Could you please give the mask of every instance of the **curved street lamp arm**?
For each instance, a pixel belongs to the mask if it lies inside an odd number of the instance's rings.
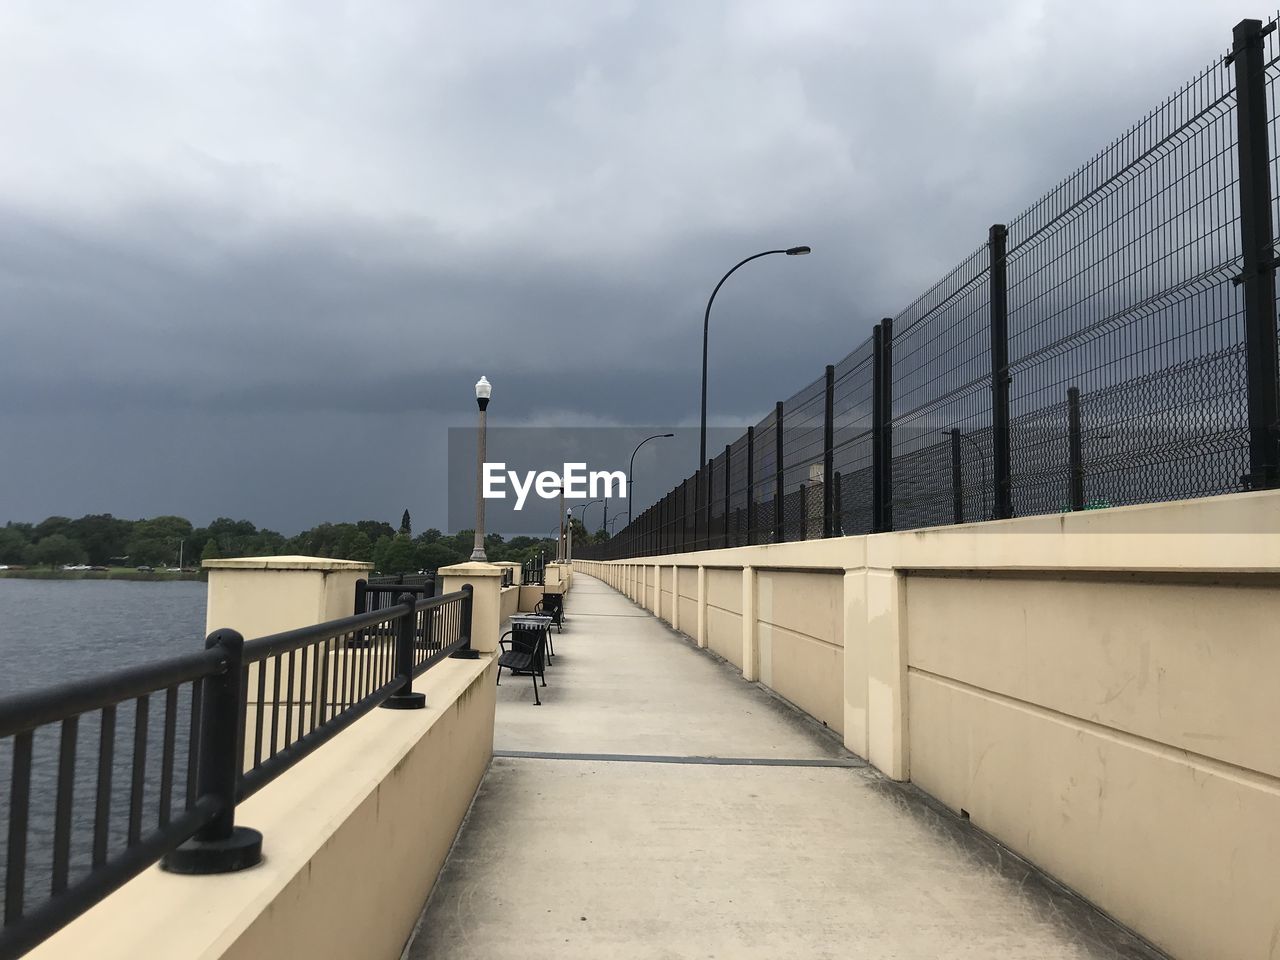
[[[631,456],[627,476],[628,524],[631,524],[632,512],[632,478],[634,470],[634,462],[635,456],[638,451],[643,445],[651,440],[661,438],[669,438],[674,436],[674,434],[669,433],[665,434],[653,435],[642,440],[635,448]]]

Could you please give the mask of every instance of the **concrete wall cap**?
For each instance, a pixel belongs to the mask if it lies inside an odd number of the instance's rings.
[[[202,566],[207,569],[283,570],[348,571],[373,571],[373,564],[368,562],[305,556],[266,556],[203,560]]]
[[[473,561],[460,563],[438,568],[437,576],[445,575],[452,576],[479,577],[501,577],[504,568],[495,564]]]

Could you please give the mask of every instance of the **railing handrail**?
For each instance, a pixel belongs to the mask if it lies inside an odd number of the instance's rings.
[[[0,929],[0,960],[18,957],[158,860],[167,869],[183,873],[216,873],[251,866],[261,858],[261,834],[235,824],[236,804],[269,783],[377,706],[411,709],[425,706],[425,697],[412,691],[414,678],[449,656],[471,656],[472,589],[469,584],[448,595],[420,597],[412,586],[402,589],[394,606],[245,641],[235,630],[216,630],[206,639],[206,648],[43,690],[0,698],[0,738],[14,738],[12,783],[0,798],[9,802],[4,922]],[[33,742],[40,729],[61,724],[50,895],[28,907],[25,894],[28,866],[36,860],[27,850],[32,786],[48,779],[33,776]],[[72,833],[86,829],[72,818],[71,796],[77,789],[75,755],[80,719],[101,710],[92,867],[72,880],[68,870]],[[164,693],[159,825],[143,817],[142,798],[147,789],[147,732],[153,695]],[[132,775],[127,794],[113,791],[117,706],[134,700]],[[179,743],[187,743],[185,809],[173,810],[173,789],[179,782],[174,754]],[[128,799],[128,837],[123,846],[107,831],[117,801]],[[180,686],[190,684],[190,723],[181,740],[175,720]],[[249,705],[256,705],[252,741],[247,720]],[[287,688],[279,689],[287,668]]]
[[[207,650],[170,657],[138,666],[122,668],[107,674],[75,681],[42,690],[14,694],[0,699],[0,737],[11,736],[143,696],[153,694],[178,684],[195,680],[224,670],[226,664],[218,650]]]

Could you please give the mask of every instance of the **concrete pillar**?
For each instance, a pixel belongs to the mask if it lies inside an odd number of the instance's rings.
[[[698,565],[697,592],[697,616],[696,637],[697,645],[701,648],[706,648],[708,644],[707,621],[706,574],[705,566]]]
[[[759,678],[757,634],[757,588],[758,580],[755,568],[751,566],[743,566],[742,573],[742,672],[744,680],[755,681]]]
[[[867,601],[867,570],[860,568],[845,571],[843,582],[844,694],[844,743],[847,749],[865,759],[868,751],[867,740],[868,723],[867,708],[867,636],[868,632]]]
[[[679,630],[679,567],[673,564],[671,568],[672,574],[672,601],[670,622],[673,629]]]
[[[439,568],[437,572],[439,593],[450,593],[460,590],[464,584],[471,583],[473,590],[472,634],[471,645],[473,649],[487,653],[497,652],[502,625],[501,610],[501,567],[492,564],[470,561]]]
[[[653,577],[653,600],[651,608],[651,612],[660,619],[661,617],[661,567],[654,563],[651,568]]]
[[[903,607],[905,590],[904,579],[891,569],[867,569],[866,576],[867,727],[867,760],[891,779],[906,781],[910,778],[909,744],[907,725],[907,657]]]
[[[233,628],[250,639],[351,616],[355,613],[355,583],[372,571],[372,563],[302,556],[279,556],[206,560],[202,565],[208,572],[206,633],[222,628]]]

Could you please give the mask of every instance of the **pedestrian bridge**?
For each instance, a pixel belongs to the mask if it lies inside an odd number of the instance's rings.
[[[425,709],[371,711],[235,807],[236,823],[262,831],[263,863],[223,876],[180,876],[152,866],[35,948],[33,959],[228,958],[772,957],[1273,958],[1280,956],[1280,704],[1280,491],[906,532],[644,557],[548,565],[544,585],[516,584],[500,565],[466,563],[439,571],[447,595],[471,586],[471,659],[444,659],[416,678]],[[348,612],[361,564],[308,558],[212,561],[209,621],[257,638]],[[537,707],[527,677],[494,679],[502,623],[547,592],[567,591],[567,621]]]
[[[548,670],[543,707],[535,708],[527,681],[504,678],[498,697],[493,759],[407,954],[412,960],[553,957],[897,958],[916,957],[1138,958],[1155,956],[1132,936],[908,786],[892,782],[849,753],[830,731],[681,636],[599,580],[577,574],[566,632],[556,638],[556,662]]]

